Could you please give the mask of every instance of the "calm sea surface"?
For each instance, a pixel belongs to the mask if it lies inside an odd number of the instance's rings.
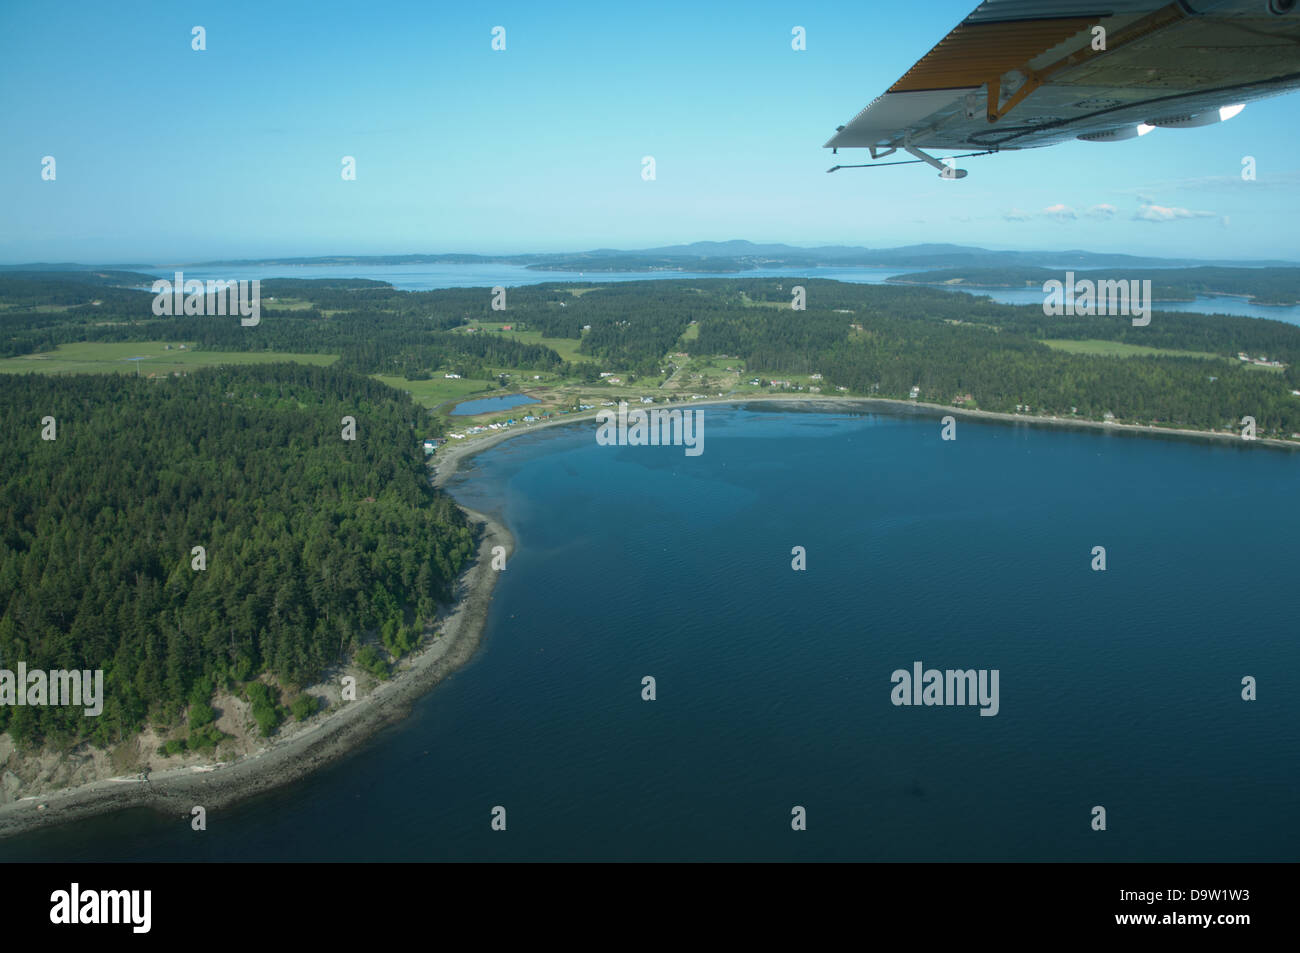
[[[497,586],[484,644],[472,662],[423,698],[410,717],[347,758],[280,792],[210,814],[206,833],[139,809],[0,843],[0,859],[347,860],[495,859],[1294,860],[1300,857],[1300,649],[1294,613],[1300,455],[1246,447],[959,420],[956,442],[941,442],[934,417],[797,410],[764,406],[705,407],[704,454],[688,458],[680,447],[598,447],[591,422],[518,436],[471,460],[450,489],[467,506],[504,515],[520,544]],[[981,718],[976,707],[891,705],[892,672],[923,666],[999,670],[999,714]],[[1241,700],[1242,677],[1258,679],[1258,701]],[[1090,570],[1093,546],[1106,547],[1107,571]],[[490,811],[506,807],[507,831],[490,830]],[[1095,805],[1106,807],[1108,830],[1089,829]],[[807,809],[807,831],[791,831],[793,807]],[[807,571],[791,570],[793,547],[806,548]],[[642,677],[656,678],[657,700],[642,701]]]

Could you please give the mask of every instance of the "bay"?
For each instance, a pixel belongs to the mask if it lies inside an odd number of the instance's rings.
[[[206,832],[191,832],[187,820],[133,810],[0,842],[2,860],[858,859],[863,860],[1294,860],[1299,853],[1300,653],[1292,610],[1300,456],[1239,445],[960,419],[955,442],[941,441],[939,420],[920,413],[815,410],[769,404],[705,407],[705,453],[688,458],[681,447],[599,447],[591,422],[522,434],[471,459],[449,488],[465,505],[505,517],[519,544],[495,592],[483,645],[473,661],[423,698],[409,717],[346,758],[284,790],[211,814]],[[924,667],[999,670],[999,714],[981,718],[976,707],[892,705],[891,672]],[[1241,679],[1258,678],[1259,701],[1242,701]],[[490,830],[491,809],[507,808],[507,831]],[[1095,805],[1107,808],[1108,830],[1090,829]],[[790,829],[794,806],[807,809],[807,831]],[[807,571],[791,569],[793,547],[806,548]],[[644,676],[656,678],[657,700],[641,700]],[[1107,570],[1090,569],[1096,545],[1106,547]]]

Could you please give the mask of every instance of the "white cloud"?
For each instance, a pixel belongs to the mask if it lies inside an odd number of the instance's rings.
[[[1017,222],[1027,221],[1037,218],[1044,218],[1063,223],[1077,220],[1082,216],[1094,219],[1111,219],[1119,212],[1115,206],[1105,203],[1097,204],[1078,210],[1072,206],[1058,202],[1035,212],[1026,211],[1018,207],[1013,207],[1002,214],[1004,221]]]
[[[1143,205],[1134,215],[1135,220],[1154,222],[1167,222],[1186,219],[1220,217],[1215,212],[1200,210],[1191,210],[1180,207],[1168,207],[1149,203]]]

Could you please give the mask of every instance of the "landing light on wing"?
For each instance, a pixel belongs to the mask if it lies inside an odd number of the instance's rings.
[[[1241,112],[1245,108],[1245,104],[1236,104],[1222,107],[1218,109],[1191,115],[1170,116],[1166,118],[1152,120],[1151,125],[1163,128],[1189,128],[1209,125],[1231,119]]]
[[[1153,130],[1155,126],[1145,123],[1134,126],[1130,126],[1098,133],[1091,133],[1080,135],[1076,138],[1082,141],[1097,142],[1110,142],[1126,140],[1139,137],[1145,135]]]

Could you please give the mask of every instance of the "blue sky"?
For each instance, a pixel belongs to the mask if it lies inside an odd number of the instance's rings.
[[[891,246],[937,240],[1002,248],[1085,249],[1185,256],[1290,258],[1300,200],[1299,95],[1253,103],[1228,123],[1199,129],[1158,130],[1138,140],[1106,145],[1078,143],[964,161],[970,178],[946,183],[923,165],[824,173],[836,161],[865,161],[858,149],[835,158],[821,145],[972,10],[977,0],[822,3],[490,3],[170,2],[2,5],[0,17],[0,261],[170,262],[281,255],[560,251],[728,239]],[[1244,155],[1257,158],[1258,180],[1240,180]],[[807,30],[807,51],[790,50],[794,25]],[[41,180],[41,158],[55,156],[57,180]],[[207,50],[191,50],[191,27],[205,27]],[[491,50],[492,27],[506,27],[506,51]],[[641,158],[655,156],[657,180],[642,180]],[[356,181],[340,176],[345,154],[356,157]]]

